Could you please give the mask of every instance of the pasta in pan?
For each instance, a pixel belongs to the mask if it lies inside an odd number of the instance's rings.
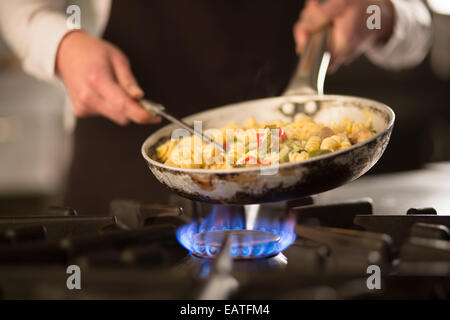
[[[372,126],[372,117],[370,113],[364,113],[365,122],[355,122],[347,118],[339,122],[326,126],[301,113],[293,122],[284,122],[280,120],[259,123],[253,118],[249,118],[241,126],[233,122],[220,129],[208,129],[203,132],[226,148],[226,153],[212,144],[203,141],[198,136],[186,136],[179,139],[169,139],[156,147],[157,160],[168,165],[185,168],[222,169],[228,169],[241,167],[268,166],[280,163],[303,161],[312,158],[347,148],[353,145],[365,141],[377,133]]]

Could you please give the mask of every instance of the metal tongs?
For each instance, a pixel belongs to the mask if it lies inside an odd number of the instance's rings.
[[[197,131],[190,125],[166,112],[166,110],[164,106],[158,103],[156,103],[146,99],[143,99],[138,102],[143,106],[144,110],[145,109],[149,112],[163,117],[169,121],[187,130],[192,134],[197,136],[209,143],[213,144],[222,151],[226,153],[226,149],[224,146],[217,142],[207,135],[204,135],[201,131]]]

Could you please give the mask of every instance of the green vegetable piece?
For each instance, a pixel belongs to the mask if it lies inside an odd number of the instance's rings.
[[[315,149],[317,150],[313,150],[309,152],[309,156],[311,157],[315,157],[323,155],[330,153],[332,152],[329,150],[325,150]]]
[[[285,143],[285,144],[290,147],[293,147],[297,146],[297,142],[293,139],[289,139],[283,142]]]
[[[280,159],[281,164],[282,163],[290,161],[289,160],[289,155],[290,149],[287,147],[283,147],[285,148],[282,148],[279,155]]]
[[[268,129],[266,128],[271,129],[276,129],[277,128],[276,124],[268,124],[270,125],[265,125],[264,129]]]
[[[301,153],[301,152],[305,151],[303,148],[295,146],[295,147],[292,148],[292,151],[297,153]]]

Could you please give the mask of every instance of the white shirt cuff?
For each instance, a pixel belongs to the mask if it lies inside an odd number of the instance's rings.
[[[429,48],[431,35],[431,18],[427,9],[420,0],[412,0],[408,1],[402,0],[391,0],[394,8],[395,16],[395,21],[392,34],[386,45],[373,47],[366,52],[366,56],[375,64],[382,67],[396,70],[417,65],[423,60],[427,53]]]

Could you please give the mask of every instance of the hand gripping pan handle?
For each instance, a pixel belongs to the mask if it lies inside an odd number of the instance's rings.
[[[328,34],[328,25],[312,35],[309,38],[299,62],[297,68],[286,89],[283,95],[288,96],[292,95],[313,94],[323,95],[324,83],[331,55],[327,50]]]

